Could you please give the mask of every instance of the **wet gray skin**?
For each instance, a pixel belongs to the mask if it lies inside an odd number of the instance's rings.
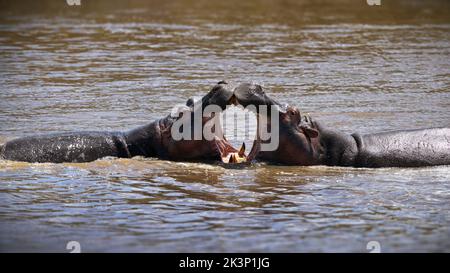
[[[247,83],[242,83],[234,89],[233,93],[237,100],[242,106],[246,107],[250,105],[260,106],[261,105],[272,106],[276,105],[281,107],[281,104],[266,95],[266,94],[263,90],[262,86],[257,84]]]
[[[267,96],[260,85],[246,83],[237,87],[234,92],[237,102],[243,106],[254,105],[258,108],[259,105],[275,106],[279,115],[279,147],[273,151],[259,151],[255,158],[259,160],[282,164],[307,166],[312,165],[347,166],[360,167],[413,167],[443,165],[450,165],[450,128],[436,128],[385,132],[373,134],[362,134],[356,133],[349,135],[332,128],[325,127],[307,115],[302,115],[298,108],[291,106],[282,106],[276,101]],[[271,119],[267,118],[267,128],[271,128]],[[254,145],[259,145],[259,136]],[[263,114],[258,110],[258,115]]]
[[[51,162],[55,163],[68,162],[87,162],[108,156],[124,158],[130,158],[135,156],[154,157],[179,161],[214,160],[220,160],[228,153],[238,152],[221,135],[217,135],[217,140],[173,140],[171,133],[171,128],[174,122],[182,116],[176,117],[168,116],[141,127],[125,132],[80,132],[62,133],[25,137],[12,140],[0,147],[0,158],[10,160],[32,162]],[[227,87],[227,82],[218,82],[202,99],[202,109],[209,105],[218,105],[223,111],[233,94]],[[190,108],[191,122],[193,123],[194,109],[193,99],[189,99],[186,104]],[[212,117],[201,119],[203,127]]]

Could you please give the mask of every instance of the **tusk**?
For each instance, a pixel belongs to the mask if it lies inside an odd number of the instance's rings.
[[[238,153],[239,156],[241,157],[245,156],[245,152],[246,146],[245,148],[245,143],[244,141]]]
[[[233,158],[234,160],[233,154],[230,154],[230,158],[228,158],[228,163],[233,163],[234,162]]]

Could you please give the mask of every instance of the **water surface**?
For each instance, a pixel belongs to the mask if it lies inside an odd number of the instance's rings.
[[[282,102],[294,105],[326,124],[348,133],[450,126],[450,26],[449,3],[445,1],[398,1],[375,7],[353,1],[269,1],[245,3],[238,1],[206,1],[168,3],[161,1],[101,1],[73,7],[50,1],[14,3],[2,3],[0,25],[0,143],[16,137],[44,133],[83,130],[125,130],[145,124],[168,114],[175,104],[183,103],[191,96],[202,96],[217,81],[224,79],[234,82],[253,81],[264,85],[270,95]],[[0,161],[0,251],[66,251],[66,242],[79,241],[83,251],[141,251],[145,252],[212,251],[334,252],[339,251],[365,252],[368,241],[379,241],[382,251],[450,251],[450,167],[362,169],[347,168],[274,166],[258,164],[242,169],[226,169],[217,165],[163,161],[152,158],[115,159],[108,158],[89,163],[77,164],[34,164]]]

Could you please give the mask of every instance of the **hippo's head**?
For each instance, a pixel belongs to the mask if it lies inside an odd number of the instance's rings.
[[[258,131],[257,138],[254,143],[254,146],[261,146],[254,150],[259,150],[256,159],[292,165],[315,165],[319,160],[320,150],[319,139],[319,132],[315,127],[313,123],[307,115],[303,115],[298,108],[291,106],[286,106],[281,104],[266,95],[261,85],[245,83],[234,89],[234,96],[237,102],[245,107],[251,105],[255,106],[258,119]],[[264,150],[261,144],[265,142],[260,137],[260,129],[262,125],[266,125],[269,132],[272,128],[274,132],[270,132],[271,135],[278,133],[278,147],[273,150]],[[260,111],[262,105],[269,107],[268,111]],[[273,122],[278,122],[278,126],[274,126]],[[261,115],[265,115],[265,119],[261,119]],[[267,124],[260,124],[261,120]],[[270,108],[274,108],[273,113]]]
[[[170,118],[164,120],[164,124],[160,124],[161,132],[161,141],[163,145],[165,156],[173,160],[217,160],[226,163],[240,163],[250,161],[245,154],[245,144],[238,150],[231,145],[226,139],[223,134],[218,114],[226,108],[226,106],[234,102],[233,92],[229,90],[226,82],[222,81],[216,85],[200,100],[189,99],[182,111],[178,110],[177,113]],[[204,113],[212,108],[213,112],[204,116]],[[204,133],[207,131],[212,133],[207,138]],[[196,129],[200,129],[200,132],[195,130],[197,123],[202,124]],[[184,137],[178,134],[185,133]],[[185,128],[190,126],[190,129]]]

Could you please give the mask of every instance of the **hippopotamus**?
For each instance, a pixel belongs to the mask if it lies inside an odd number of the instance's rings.
[[[277,115],[278,126],[274,126],[270,118],[263,119],[267,124],[261,124],[258,120],[258,127],[277,128],[279,139],[277,149],[269,150],[260,149],[262,145],[269,141],[260,139],[259,131],[249,154],[245,155],[245,144],[238,151],[225,138],[221,130],[214,129],[214,139],[207,139],[202,135],[200,139],[174,139],[172,132],[174,125],[183,117],[188,117],[188,123],[194,123],[194,115],[198,109],[192,99],[187,100],[186,106],[189,110],[177,115],[170,115],[146,125],[126,132],[78,132],[41,135],[14,139],[0,147],[0,159],[33,162],[87,162],[108,156],[115,157],[130,158],[136,156],[151,157],[179,161],[217,160],[223,163],[246,163],[254,161],[264,161],[278,164],[307,166],[318,165],[357,167],[413,167],[443,165],[450,165],[450,128],[435,128],[415,130],[385,132],[372,134],[362,134],[356,133],[349,135],[324,126],[309,116],[302,114],[298,108],[281,104],[268,96],[259,84],[243,83],[231,91],[224,80],[215,85],[201,100],[199,109],[203,110],[211,105],[217,105],[222,112],[227,105],[234,104],[246,107],[253,104],[257,116],[269,115],[273,112],[260,112],[258,106],[274,107]],[[202,129],[215,117],[214,113],[209,117],[201,117]]]
[[[152,157],[177,161],[217,160],[222,161],[226,158],[231,162],[235,162],[237,157],[243,157],[243,150],[239,151],[230,145],[219,130],[213,140],[207,140],[203,138],[199,140],[191,139],[174,140],[171,133],[172,125],[183,115],[177,116],[170,115],[140,127],[124,132],[102,132],[92,131],[48,134],[18,138],[5,143],[0,148],[0,159],[30,162],[50,162],[54,163],[71,162],[89,162],[105,157],[131,158],[135,156]],[[199,103],[203,109],[209,105],[217,105],[223,111],[234,94],[227,86],[226,81],[222,81],[217,84],[203,97]],[[188,99],[186,106],[193,122],[194,108],[194,100]],[[213,116],[201,119],[203,127]]]
[[[411,130],[403,130],[366,134],[355,133],[351,134],[346,134],[325,126],[307,115],[302,114],[300,110],[293,106],[283,105],[268,96],[260,85],[256,84],[244,83],[235,88],[233,94],[236,101],[245,108],[249,105],[275,107],[278,117],[279,144],[277,148],[271,151],[260,150],[254,157],[255,160],[271,162],[286,165],[299,165],[304,166],[319,165],[374,168],[379,167],[414,167],[444,165],[450,165],[450,128],[435,128]],[[257,136],[253,145],[259,145],[264,142]],[[266,118],[268,128],[271,127],[271,118]],[[264,114],[256,110],[257,115]],[[267,111],[266,115],[272,113]]]

